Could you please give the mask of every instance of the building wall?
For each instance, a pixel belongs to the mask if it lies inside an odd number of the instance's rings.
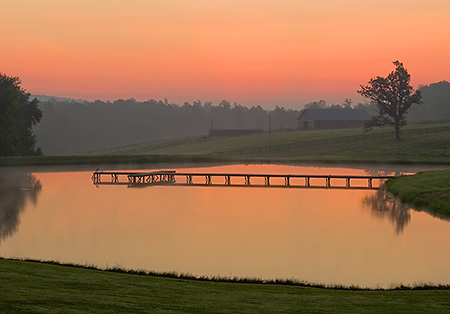
[[[310,130],[314,129],[314,121],[312,120],[298,120],[298,128],[302,130]]]

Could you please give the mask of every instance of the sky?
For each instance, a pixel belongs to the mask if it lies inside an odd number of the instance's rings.
[[[134,98],[139,101],[168,99],[171,103],[181,104],[198,100],[217,103],[223,100],[247,106],[260,105],[267,110],[276,106],[298,109],[307,103],[323,99],[329,104],[341,104],[347,98],[353,99],[353,105],[364,100],[355,92],[375,76],[385,76],[394,69],[393,61],[400,60],[410,73],[413,88],[450,79],[450,0],[380,0],[376,1],[354,0],[157,0],[17,0],[2,2],[0,14],[0,73],[21,78],[23,86],[29,93],[89,100],[110,100]]]

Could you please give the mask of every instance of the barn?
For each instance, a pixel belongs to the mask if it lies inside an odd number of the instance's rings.
[[[324,129],[352,128],[363,127],[371,118],[370,113],[363,109],[305,109],[300,112],[298,119],[298,127],[303,130]]]

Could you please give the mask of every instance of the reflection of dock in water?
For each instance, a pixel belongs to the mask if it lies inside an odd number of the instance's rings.
[[[102,185],[126,185],[130,187],[140,187],[158,185],[176,185],[199,186],[234,186],[257,187],[280,187],[303,188],[340,188],[363,189],[378,189],[383,185],[384,181],[395,176],[353,175],[308,175],[286,174],[253,174],[231,173],[177,173],[176,171],[160,170],[161,171],[143,172],[96,171],[92,175],[93,184],[97,186]]]

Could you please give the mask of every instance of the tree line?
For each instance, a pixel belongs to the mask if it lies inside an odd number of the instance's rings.
[[[60,154],[72,154],[119,146],[174,138],[207,135],[210,129],[218,130],[225,129],[242,130],[246,129],[261,130],[269,130],[292,129],[297,127],[298,110],[277,107],[273,110],[268,111],[259,106],[246,107],[236,103],[232,105],[225,100],[216,105],[210,102],[197,101],[180,105],[169,103],[165,100],[151,100],[140,102],[133,99],[125,100],[121,99],[113,102],[105,102],[101,101],[89,102],[60,101],[52,100],[40,102],[39,107],[42,111],[43,117],[40,123],[34,129],[38,142],[44,153],[49,155]]]
[[[279,106],[272,110],[266,110],[259,106],[246,107],[236,103],[232,104],[225,100],[219,103],[195,101],[191,103],[186,102],[182,105],[170,103],[166,100],[151,100],[140,102],[133,99],[124,100],[120,99],[113,102],[96,101],[92,102],[59,101],[51,99],[38,103],[43,115],[40,123],[34,127],[38,145],[42,148],[44,154],[51,155],[80,153],[118,146],[182,137],[207,135],[210,129],[218,130],[223,129],[243,130],[248,129],[270,131],[296,129],[298,125],[297,119],[302,108],[320,108],[347,109],[352,108],[365,109],[373,116],[377,116],[378,110],[375,102],[353,104],[348,98],[341,104],[328,104],[322,100],[300,105],[298,109],[287,109]],[[444,81],[419,88],[422,94],[422,105],[412,105],[406,116],[407,121],[417,121],[450,119],[450,83]]]
[[[207,135],[210,130],[281,130],[297,128],[297,120],[301,109],[286,109],[278,106],[272,110],[266,110],[259,106],[246,107],[236,103],[232,105],[225,100],[216,105],[211,102],[203,103],[199,100],[181,105],[170,103],[166,100],[151,100],[139,102],[134,99],[110,101],[100,101],[90,102],[65,99],[44,98],[44,101],[30,100],[30,95],[20,85],[20,79],[0,74],[0,156],[45,154],[50,155],[75,154],[107,148],[174,138]],[[408,112],[398,121],[404,124],[408,121],[441,120],[450,119],[450,82],[443,81],[438,83],[420,87],[418,92],[422,97],[422,104],[408,107]],[[322,100],[306,104],[301,108],[365,109],[373,116],[376,123],[388,118],[382,116],[376,98],[367,97],[373,101],[365,104],[360,103],[353,107],[351,99],[346,99],[343,104],[334,104],[328,105]],[[370,81],[365,87],[372,88],[374,82],[385,84],[403,66],[399,63],[396,70],[386,78],[378,77]],[[409,87],[409,75],[405,72],[405,77]]]

